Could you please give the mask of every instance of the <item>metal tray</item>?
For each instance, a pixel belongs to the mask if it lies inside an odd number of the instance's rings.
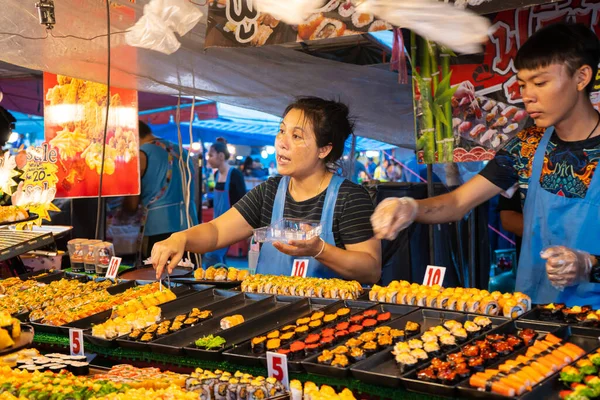
[[[588,327],[577,324],[568,323],[562,318],[558,319],[546,320],[542,320],[540,317],[540,311],[538,307],[534,306],[531,310],[519,317],[519,320],[537,322],[549,323],[562,324],[566,324],[571,326],[573,334],[584,335],[591,335],[600,336],[600,325],[597,327]]]
[[[183,347],[189,347],[193,346],[194,341],[203,336],[211,334],[220,335],[222,331],[220,327],[220,321],[223,317],[238,314],[243,315],[245,321],[242,325],[246,325],[247,322],[263,314],[288,305],[290,303],[278,302],[274,296],[258,294],[240,293],[241,297],[232,297],[238,301],[232,302],[228,301],[224,301],[218,314],[200,324],[193,326],[159,339],[150,343],[149,346],[152,352],[173,355],[180,355],[183,351]],[[202,357],[206,355],[198,349],[193,349],[199,351],[191,352],[192,355]]]
[[[32,322],[31,323],[35,330],[37,331],[49,333],[64,334],[68,335],[69,329],[81,319],[62,326],[56,326]],[[116,285],[107,289],[108,292],[113,295],[119,293],[121,293],[132,287],[137,286],[136,281],[126,281]],[[180,298],[193,293],[193,290],[188,286],[177,286],[171,290]],[[112,311],[108,310],[97,314],[101,314],[104,322],[110,315]],[[93,315],[85,318],[87,320],[95,316]],[[91,328],[91,325],[87,325],[86,328]]]
[[[252,352],[250,340],[257,336],[262,336],[275,329],[290,324],[294,324],[297,319],[309,316],[316,310],[321,310],[327,313],[333,313],[347,304],[343,301],[332,299],[310,298],[291,296],[276,296],[279,301],[306,300],[309,309],[301,310],[296,310],[299,312],[290,313],[277,320],[273,320],[268,316],[264,319],[268,320],[251,334],[232,348],[226,349],[223,353],[224,358],[229,362],[245,365],[263,366],[262,358],[264,358],[264,354],[257,354]]]
[[[564,325],[551,333],[557,336],[580,347],[588,353],[595,351],[599,346],[597,335],[584,335],[573,332],[572,327]],[[531,391],[516,398],[522,399],[547,398],[547,396],[551,396],[554,385],[558,380],[560,374],[556,373],[533,387]],[[468,378],[457,385],[458,395],[462,398],[489,399],[506,400],[507,397],[493,393],[473,388],[469,385]],[[547,325],[543,323],[526,321],[516,321],[517,328],[526,327],[533,329],[536,325],[542,327]],[[514,358],[514,355],[492,365],[491,368],[499,365],[506,360]],[[527,350],[523,349],[518,354],[525,352]]]
[[[212,287],[208,287],[206,290],[195,292],[189,295],[180,297],[170,302],[158,306],[162,309],[161,316],[162,320],[173,318],[179,314],[187,312],[195,307],[207,305],[220,300],[215,300]],[[93,344],[104,347],[115,347],[119,338],[105,339],[96,337],[91,335],[91,328],[95,325],[106,322],[111,316],[112,310],[108,310],[77,321],[67,325],[69,327],[84,329],[84,336],[85,340]],[[129,345],[121,347],[127,347],[142,350],[147,350],[147,343],[141,343],[132,341],[124,340]]]
[[[402,385],[401,380],[402,375],[399,371],[393,355],[391,353],[391,348],[377,353],[351,367],[350,371],[355,378],[364,382],[372,384],[382,385],[390,387],[398,387]],[[479,315],[453,311],[447,311],[435,309],[422,308],[416,312],[400,319],[394,322],[400,324],[409,321],[417,322],[421,324],[421,333],[441,324],[447,320],[455,320],[459,322],[465,322],[473,319]],[[492,322],[492,328],[503,326],[511,320],[503,317],[488,317]],[[451,349],[444,352],[445,355],[459,348],[458,346],[453,350]],[[482,333],[479,337],[490,332],[489,330]],[[421,368],[420,364],[417,368]]]

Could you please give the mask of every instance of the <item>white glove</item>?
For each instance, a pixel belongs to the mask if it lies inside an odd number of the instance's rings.
[[[591,255],[584,251],[570,249],[564,246],[555,246],[544,249],[541,253],[541,257],[546,260],[546,268],[549,280],[553,286],[562,291],[566,287],[576,285],[580,283],[589,282],[591,270],[593,264]]]
[[[407,197],[401,198],[388,198],[383,200],[377,207],[371,218],[371,222],[375,233],[376,238],[381,239],[393,240],[397,236],[400,231],[405,229],[413,223],[416,218],[418,211],[418,204],[413,198]]]

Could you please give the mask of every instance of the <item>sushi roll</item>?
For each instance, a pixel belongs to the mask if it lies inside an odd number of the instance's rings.
[[[396,362],[398,366],[400,373],[403,374],[416,367],[418,363],[418,361],[415,357],[408,353],[401,353],[395,357]]]
[[[303,400],[303,390],[302,383],[298,380],[295,379],[290,381],[290,400]]]
[[[248,388],[248,395],[247,400],[263,400],[268,398],[268,391],[266,387],[265,383],[255,378],[250,384]]]
[[[437,304],[438,294],[437,292],[432,292],[434,293],[430,293],[426,298],[426,307],[434,308],[438,308]]]
[[[226,281],[228,272],[226,268],[222,267],[221,267],[217,269],[216,269],[214,277],[215,282],[216,281]]]
[[[340,341],[346,340],[350,335],[349,331],[345,330],[340,330],[342,331],[337,331],[334,336],[335,336],[335,340]]]
[[[463,343],[467,341],[469,337],[469,335],[467,331],[463,328],[459,328],[452,331],[452,334],[456,339],[458,343]]]
[[[321,336],[318,334],[309,334],[304,341],[305,344],[308,345],[319,343],[321,339]]]
[[[351,325],[348,330],[351,334],[353,334],[361,332],[365,329],[364,328],[362,325]]]
[[[378,311],[375,309],[368,309],[370,310],[366,310],[361,314],[366,318],[376,318],[377,314],[378,316]]]
[[[249,275],[249,271],[247,270],[238,270],[237,277],[236,281],[242,281],[246,279]]]
[[[236,392],[236,398],[239,400],[247,400],[248,398],[248,388],[250,385],[250,380],[246,378],[243,378],[239,380],[239,381]],[[210,394],[209,393],[208,397],[201,391],[199,394],[198,398],[204,400],[210,400],[211,398]]]
[[[467,302],[467,310],[468,312],[472,312],[474,313],[479,312],[480,308],[480,303],[482,299],[482,297],[478,295],[475,295],[470,298]]]
[[[365,319],[364,319],[361,325],[366,329],[374,328],[377,324],[378,322],[376,319],[372,318],[367,318]]]
[[[267,335],[267,339],[276,339],[280,337],[280,332],[279,330],[275,330],[273,331],[268,333]]]
[[[433,367],[429,367],[418,371],[417,375],[417,379],[423,381],[427,382],[436,383],[437,381],[437,376],[436,371]]]
[[[464,328],[470,337],[472,338],[478,335],[481,331],[482,330],[480,326],[475,323],[471,321],[466,321],[464,325]]]
[[[169,332],[176,332],[182,329],[183,327],[183,323],[181,322],[173,322],[173,323],[169,328]]]
[[[436,340],[435,342],[428,342],[424,343],[424,347],[423,349],[428,355],[431,358],[439,356],[441,352],[440,347]]]
[[[492,329],[492,321],[487,317],[482,316],[478,316],[474,318],[473,322],[479,326],[485,331],[490,329],[491,327]]]
[[[378,335],[386,334],[389,335],[392,329],[388,326],[380,326],[374,330],[374,333]]]
[[[366,358],[365,351],[359,347],[354,347],[350,349],[349,354],[349,358],[355,363],[363,360]]]
[[[227,281],[236,281],[238,276],[238,271],[236,268],[230,267],[227,272],[227,276],[226,277]]]
[[[322,325],[322,321],[318,319],[319,320],[312,320],[309,324],[309,328],[312,330],[320,328]]]
[[[351,311],[349,308],[344,307],[339,309],[338,309],[336,313],[339,318],[345,318],[349,316]]]
[[[392,354],[397,355],[403,353],[408,353],[412,350],[408,344],[407,342],[399,342],[401,343],[397,343],[392,351]]]
[[[76,361],[72,361],[70,364],[70,369],[69,367],[70,372],[74,374],[74,375],[81,376],[89,375],[89,363],[85,362]]]
[[[355,347],[359,347],[363,345],[364,343],[364,342],[357,338],[352,338],[347,341],[345,345],[349,348]]]
[[[360,314],[352,316],[349,320],[349,322],[355,324],[361,324],[362,322],[365,318],[365,316],[361,314]]]
[[[420,324],[412,321],[407,321],[406,325],[404,330],[408,336],[412,336],[417,334],[420,332],[421,328]]]
[[[413,349],[409,354],[414,357],[420,362],[425,361],[429,359],[428,354],[424,349]]]
[[[444,322],[443,325],[447,330],[451,331],[458,328],[462,328],[462,324],[460,322],[453,320],[448,320]]]
[[[128,339],[131,340],[135,341],[139,340],[142,334],[142,330],[140,329],[136,329],[138,330],[134,330],[128,335]]]
[[[299,326],[308,325],[311,321],[310,317],[303,317],[305,318],[300,318],[296,320],[296,325]]]
[[[497,342],[494,342],[492,346],[495,352],[499,354],[501,356],[507,356],[511,354],[512,350],[512,349],[508,344],[506,341],[501,341]]]
[[[325,329],[324,328],[321,332],[321,336],[324,337],[333,337],[335,333],[335,329],[329,328]]]
[[[421,339],[424,343],[433,342],[437,343],[438,339],[438,337],[435,333],[431,331],[426,331],[421,337]]]
[[[349,365],[349,361],[347,356],[339,354],[340,355],[335,355],[333,360],[331,364],[332,367],[345,368]]]
[[[338,323],[335,327],[336,332],[337,331],[344,330],[348,330],[350,325],[350,323],[348,322],[340,322],[342,323]]]
[[[448,370],[439,371],[437,377],[440,383],[444,385],[446,385],[453,386],[459,382],[456,372],[450,369],[446,369]]]
[[[332,350],[332,353],[336,355],[341,354],[348,354],[349,350],[349,349],[347,346],[343,345],[339,346],[338,346]]]
[[[310,40],[318,40],[322,39],[333,38],[342,36],[347,26],[342,22],[334,19],[328,18],[324,18],[318,26],[310,36]]]
[[[280,347],[281,347],[281,340],[277,338],[275,338],[273,339],[267,340],[266,345],[267,351],[274,351]]]
[[[338,315],[336,314],[326,314],[323,318],[323,322],[326,324],[332,323],[338,319]]]
[[[390,335],[386,334],[381,334],[380,336],[379,334],[378,340],[377,342],[380,347],[384,347],[391,346],[393,343],[392,337]]]
[[[323,319],[323,318],[325,314],[323,311],[317,311],[313,313],[310,318],[311,321],[319,320]]]
[[[294,340],[296,335],[297,334],[293,331],[291,332],[283,333],[280,337],[282,344],[287,344]]]
[[[406,339],[406,335],[404,331],[403,330],[395,329],[391,329],[390,334],[391,335],[394,342],[404,341]]]
[[[308,325],[304,325],[297,327],[295,330],[295,332],[297,336],[301,336],[309,332],[309,328]]]
[[[457,345],[456,344],[456,338],[450,334],[447,334],[443,335],[439,338],[440,342],[442,348],[447,349],[452,348]]]
[[[280,329],[282,333],[294,332],[296,328],[296,326],[294,325],[287,325]]]
[[[265,347],[267,338],[264,336],[260,336],[253,338],[251,341],[251,348],[253,353],[262,353],[265,351]]]
[[[391,313],[389,312],[383,312],[385,313],[378,314],[376,319],[379,324],[387,322],[391,320]]]
[[[305,356],[308,357],[309,357],[318,353],[319,353],[321,346],[320,348],[320,343],[315,343],[313,344],[307,344],[305,347]]]
[[[334,355],[331,351],[325,350],[324,350],[322,354],[317,358],[317,362],[320,364],[329,365],[331,365],[332,361],[333,361]]]
[[[498,302],[492,296],[488,296],[488,297],[483,298],[480,304],[480,313],[487,315],[490,315],[495,316],[499,315],[500,309]]]
[[[239,378],[231,378],[228,383],[227,387],[226,398],[228,400],[237,400],[237,392],[238,386],[240,381]]]
[[[416,349],[422,349],[424,345],[424,344],[421,340],[417,339],[412,339],[408,341],[408,346],[409,346],[411,350]]]
[[[485,362],[483,358],[481,357],[472,357],[474,358],[470,358],[467,362],[469,368],[475,372],[483,372],[485,369]]]
[[[215,280],[215,276],[216,270],[213,266],[211,266],[205,270],[204,277],[205,280]]]
[[[214,386],[212,399],[217,400],[227,400],[227,389],[229,385],[229,377],[225,376],[222,376],[219,380]]]
[[[293,360],[297,360],[303,358],[304,354],[305,347],[306,347],[305,343],[300,341],[295,341],[297,342],[293,342],[290,346],[290,358]]]
[[[194,317],[190,317],[192,318],[187,318],[187,319],[183,321],[182,325],[186,326],[187,327],[193,326],[199,322],[199,319]]]
[[[365,27],[373,22],[374,18],[373,14],[371,14],[355,12],[352,16],[352,24],[357,28],[361,28]]]
[[[373,332],[365,332],[359,336],[359,339],[364,342],[373,341],[375,341],[377,337],[377,334]]]
[[[154,338],[154,334],[152,333],[144,333],[139,339],[140,342],[145,342],[143,343],[151,342]]]

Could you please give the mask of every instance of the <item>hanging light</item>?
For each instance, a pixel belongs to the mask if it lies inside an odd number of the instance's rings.
[[[263,159],[267,159],[269,155],[267,151],[266,150],[262,150],[261,152],[261,156]]]
[[[198,142],[194,142],[193,144],[192,142],[191,148],[193,151],[197,151],[201,150],[201,144]]]
[[[235,155],[236,153],[236,149],[234,145],[228,144],[227,143],[227,148],[229,152],[231,155]]]
[[[265,149],[268,155],[272,155],[275,154],[275,147],[273,146],[266,146]]]

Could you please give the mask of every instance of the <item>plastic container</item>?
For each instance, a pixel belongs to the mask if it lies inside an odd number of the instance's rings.
[[[84,257],[84,248],[83,244],[88,240],[85,239],[72,239],[67,244],[72,272],[84,272],[84,265],[83,261]]]
[[[105,275],[108,269],[110,262],[111,258],[115,255],[115,252],[113,244],[109,242],[102,242],[95,245],[94,247],[95,269],[95,273],[99,275]]]
[[[84,273],[94,274],[96,271],[96,262],[94,254],[94,249],[96,244],[103,242],[99,240],[88,240],[83,243],[83,248],[84,260],[83,258],[84,266]]]
[[[299,219],[288,219],[284,218],[267,227],[254,230],[254,241],[259,243],[266,242],[279,242],[286,243],[292,240],[308,240],[320,235],[322,232],[322,227],[319,221],[307,221]]]

